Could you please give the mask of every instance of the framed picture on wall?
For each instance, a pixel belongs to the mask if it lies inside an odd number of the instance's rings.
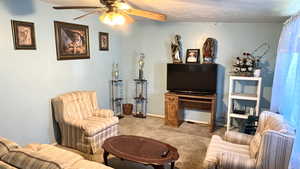
[[[109,49],[109,34],[104,32],[99,32],[99,49],[102,51],[108,51]]]
[[[36,48],[35,31],[34,27],[34,23],[28,22],[19,21],[11,20],[12,32],[13,34],[14,46],[16,50],[35,50]]]
[[[81,59],[89,59],[90,57],[89,42],[89,30],[88,26],[75,24],[56,21],[54,22],[55,32],[56,47],[57,53],[57,60],[62,60]]]
[[[200,49],[187,49],[186,56],[186,63],[199,63],[200,59]]]

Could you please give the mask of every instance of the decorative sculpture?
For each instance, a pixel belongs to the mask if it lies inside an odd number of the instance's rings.
[[[253,74],[254,66],[254,60],[252,60],[250,56],[252,54],[248,53],[243,53],[243,56],[239,57],[236,57],[235,63],[233,65],[233,72],[235,75],[244,76],[251,76]]]
[[[215,39],[211,38],[207,38],[207,39],[204,44],[203,47],[203,63],[208,64],[212,64],[214,63],[214,59],[216,56],[217,45],[217,41]]]
[[[118,64],[114,63],[113,66],[112,74],[113,80],[118,80],[119,78],[119,71]]]
[[[264,43],[259,46],[252,52],[251,53],[245,52],[244,52],[242,57],[237,57],[233,65],[233,71],[234,75],[245,76],[252,76],[259,77],[261,72],[260,62],[261,62],[262,57],[266,55],[269,51],[270,50],[270,46],[268,43]]]
[[[171,46],[171,51],[172,55],[173,63],[182,63],[182,47],[181,36],[179,35],[175,35],[175,40],[174,44],[172,41]]]
[[[138,79],[134,79],[135,83],[135,98],[134,96],[135,104],[135,111],[134,116],[140,118],[146,118],[147,108],[147,81],[143,76],[143,70],[145,62],[145,60],[144,62],[145,57],[144,53],[140,53],[138,61]]]
[[[139,69],[138,76],[139,74],[139,79],[142,80],[143,79],[143,75],[144,61],[145,57],[144,53],[141,53],[139,57],[138,64]]]

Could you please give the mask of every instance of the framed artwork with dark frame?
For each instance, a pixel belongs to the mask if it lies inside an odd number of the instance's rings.
[[[88,26],[76,24],[54,21],[55,33],[56,46],[57,54],[57,60],[62,60],[81,59],[89,59],[90,57],[89,42],[89,30]]]
[[[14,46],[16,50],[36,50],[36,45],[35,34],[34,23],[28,22],[19,21],[11,20],[12,32],[13,34]]]
[[[200,49],[187,49],[186,56],[186,63],[199,63],[200,59]]]
[[[109,34],[104,32],[99,32],[99,49],[102,51],[108,51],[109,49]]]

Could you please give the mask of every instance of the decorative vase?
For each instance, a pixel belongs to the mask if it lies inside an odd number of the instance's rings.
[[[254,73],[254,77],[260,77],[261,75],[261,69],[255,69],[253,75]]]

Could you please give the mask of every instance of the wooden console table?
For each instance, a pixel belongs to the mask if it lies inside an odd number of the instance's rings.
[[[216,105],[216,94],[210,95],[196,95],[180,94],[171,92],[167,92],[166,94],[165,92],[165,124],[171,126],[178,127],[182,124],[183,120],[183,108],[186,107],[191,107],[196,108],[202,110],[207,110],[211,112],[211,115],[209,125],[210,132],[213,132],[215,127]]]

